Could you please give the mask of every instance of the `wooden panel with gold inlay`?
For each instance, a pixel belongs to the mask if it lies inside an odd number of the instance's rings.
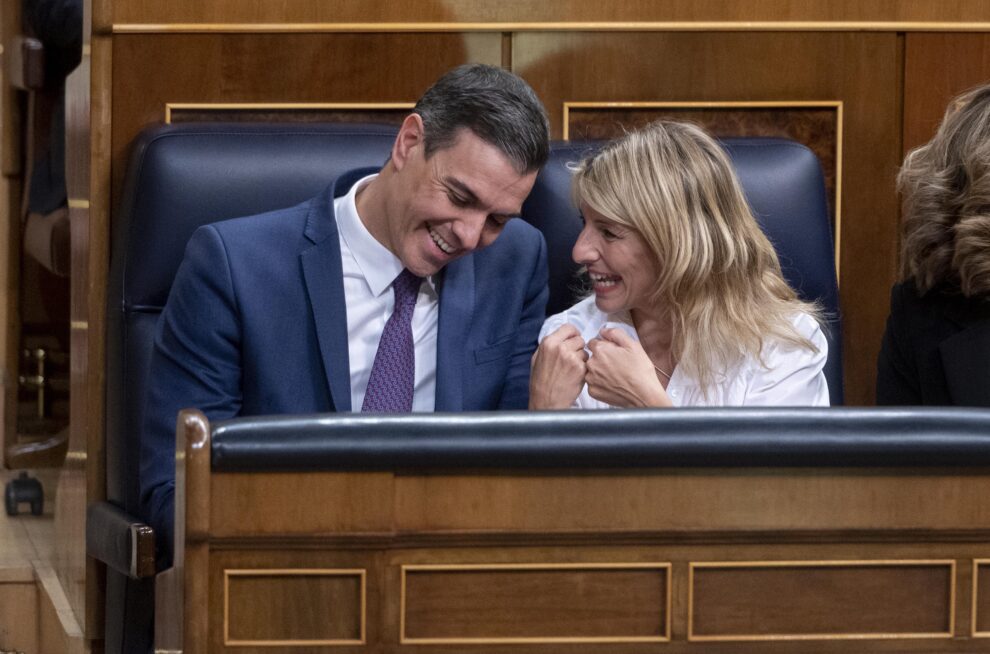
[[[275,646],[354,645],[363,644],[365,637],[365,569],[229,569],[224,571],[224,644],[228,646]]]
[[[850,561],[796,562],[697,563],[691,564],[689,640],[729,641],[738,640],[900,638],[949,638],[953,635],[955,614],[955,561]]]
[[[472,644],[605,643],[666,642],[670,636],[670,565],[661,563],[499,564],[402,565],[401,642],[408,644]]]
[[[972,633],[974,637],[990,638],[990,559],[975,559],[973,563]]]

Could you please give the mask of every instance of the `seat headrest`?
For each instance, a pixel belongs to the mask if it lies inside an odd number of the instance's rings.
[[[115,215],[114,232],[122,237],[115,252],[126,257],[124,300],[132,304],[163,306],[188,240],[197,227],[212,222],[291,206],[318,195],[340,173],[357,167],[385,165],[397,130],[391,126],[344,124],[203,124],[174,124],[145,131],[134,145],[120,208]]]

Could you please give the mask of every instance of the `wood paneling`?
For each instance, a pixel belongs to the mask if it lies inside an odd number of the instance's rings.
[[[415,2],[367,2],[363,0],[290,0],[274,3],[263,0],[226,0],[210,2],[183,0],[161,3],[151,0],[127,0],[99,5],[97,29],[109,29],[112,23],[172,24],[181,23],[370,23],[507,22],[660,21],[664,22],[751,21],[936,21],[940,23],[959,21],[990,21],[990,8],[980,0],[958,0],[949,2],[830,0],[670,0],[660,3],[653,0],[612,0],[606,3],[594,0],[557,0],[551,3],[537,3],[530,0],[505,0],[496,4],[479,0],[419,0]]]
[[[920,33],[905,35],[904,112],[904,153],[930,140],[942,118],[949,102],[952,98],[968,88],[990,81],[990,34],[932,34]]]
[[[394,35],[373,34],[211,35],[118,36],[113,38],[113,189],[117,199],[126,163],[127,147],[143,126],[163,121],[166,103],[359,103],[414,102],[441,73],[467,60],[498,64],[501,59],[501,36],[497,33],[468,35],[452,34],[416,34]]]
[[[197,610],[202,621],[193,635],[187,632],[184,651],[236,652],[247,651],[337,651],[349,652],[375,651],[381,640],[381,599],[382,591],[381,558],[376,552],[355,549],[332,551],[327,548],[293,550],[271,543],[263,547],[246,549],[223,547],[208,549],[208,568],[204,568],[201,589],[205,594],[197,601]],[[316,649],[300,649],[301,643],[286,649],[273,649],[275,642],[253,650],[236,643],[239,635],[249,635],[261,640],[325,640],[346,641]],[[197,642],[209,644],[208,649],[198,650],[189,647]],[[225,619],[225,605],[228,609],[229,623]],[[230,571],[238,571],[238,576],[230,576]],[[354,641],[364,640],[363,648]],[[229,582],[230,593],[224,590]],[[390,634],[395,641],[398,634]],[[267,598],[256,594],[267,593]]]
[[[213,494],[224,495],[237,500],[221,504],[214,508],[210,516],[212,532],[231,534],[258,532],[275,534],[284,533],[330,532],[359,529],[369,533],[379,533],[390,530],[395,521],[392,504],[388,500],[393,495],[393,477],[390,473],[362,474],[342,473],[328,476],[320,486],[308,485],[304,476],[287,473],[261,473],[254,481],[243,475],[211,476]],[[319,511],[313,511],[314,506],[324,507]]]
[[[364,570],[311,569],[307,570],[282,569],[278,570],[225,570],[225,646],[271,645],[328,645],[361,644],[364,639],[365,590],[364,585]]]
[[[680,470],[652,470],[634,474],[580,476],[531,474],[412,476],[395,477],[395,520],[399,531],[468,532],[533,531],[574,533],[588,530],[686,532],[776,531],[797,533],[823,529],[852,530],[906,530],[979,529],[990,523],[990,504],[970,501],[974,495],[987,492],[985,472],[974,474],[930,470],[914,474],[877,470],[832,469],[825,471],[754,469],[714,469],[702,471]],[[324,530],[325,521],[312,516],[304,527],[282,526],[297,533]],[[614,501],[619,492],[631,499],[626,504]]]
[[[867,405],[873,401],[876,358],[887,312],[886,299],[895,276],[897,206],[893,191],[893,174],[900,159],[900,38],[894,34],[762,33],[689,34],[685,33],[572,34],[524,33],[514,38],[514,68],[531,83],[546,103],[559,138],[563,102],[586,101],[660,102],[665,101],[843,101],[844,108],[841,271],[846,403]]]
[[[699,564],[692,567],[692,627],[689,640],[742,640],[825,637],[853,638],[870,636],[897,638],[951,636],[953,629],[953,565],[946,562],[927,562],[918,565],[887,563],[782,563],[775,564]]]
[[[661,564],[616,564],[597,565],[566,564],[443,566],[411,566],[403,568],[402,613],[403,623],[402,640],[408,644],[474,644],[560,642],[663,642],[669,638],[668,609],[669,568]]]

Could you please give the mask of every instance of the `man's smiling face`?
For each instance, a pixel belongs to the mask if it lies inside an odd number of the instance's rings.
[[[367,225],[374,236],[403,262],[404,266],[419,277],[436,273],[451,261],[494,243],[507,221],[518,214],[536,179],[537,171],[520,174],[509,159],[496,147],[481,139],[468,129],[462,129],[451,146],[434,151],[430,157],[426,157],[421,121],[415,114],[405,119],[392,153],[392,164],[395,169],[395,192],[390,194],[386,215],[380,225]]]

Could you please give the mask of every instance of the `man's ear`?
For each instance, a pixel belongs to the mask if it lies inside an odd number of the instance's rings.
[[[416,155],[416,147],[424,147],[425,132],[422,117],[418,114],[412,113],[404,119],[392,148],[391,159],[396,170],[401,170],[411,158]]]

